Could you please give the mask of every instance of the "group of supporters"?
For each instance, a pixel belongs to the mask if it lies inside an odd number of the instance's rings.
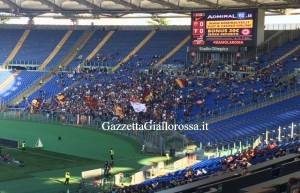
[[[68,113],[85,115],[90,116],[97,120],[117,120],[121,122],[125,119],[140,123],[152,120],[156,122],[167,121],[171,123],[181,121],[188,122],[192,116],[204,117],[236,107],[244,105],[251,102],[256,102],[263,98],[273,98],[276,94],[296,87],[296,79],[281,80],[278,73],[284,71],[285,67],[290,62],[284,62],[272,63],[264,68],[260,69],[253,75],[246,78],[242,78],[231,72],[224,71],[224,64],[215,64],[210,60],[194,63],[184,69],[180,69],[175,75],[166,74],[162,69],[150,69],[148,73],[138,70],[138,64],[125,64],[113,74],[106,73],[102,73],[95,69],[88,69],[83,72],[70,71],[69,73],[59,72],[57,83],[60,86],[64,87],[63,92],[52,97],[52,101],[48,102],[45,101],[36,108],[48,114],[63,113]],[[136,112],[132,107],[130,102],[138,102],[146,105],[148,111],[144,112]],[[79,85],[71,89],[66,86],[65,83],[67,78],[71,78],[75,81],[80,81]],[[40,93],[45,98],[49,97],[45,90]]]

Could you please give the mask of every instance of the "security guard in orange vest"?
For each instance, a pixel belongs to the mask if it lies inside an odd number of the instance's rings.
[[[69,184],[69,182],[71,175],[69,171],[67,170],[65,174],[65,180],[64,185]]]

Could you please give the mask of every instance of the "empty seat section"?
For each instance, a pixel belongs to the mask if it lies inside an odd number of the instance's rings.
[[[54,68],[56,66],[62,62],[62,61],[74,48],[76,44],[82,35],[83,35],[84,31],[82,30],[74,30],[70,36],[66,41],[65,43],[56,55],[49,63],[45,68],[45,70],[50,70]]]
[[[31,64],[40,65],[51,53],[65,34],[68,31],[64,30],[31,30],[25,41],[17,54],[11,62],[11,63],[18,64]]]
[[[0,32],[0,65],[2,65],[6,60],[15,47],[21,37],[24,32],[24,30],[14,29],[1,29]]]
[[[8,85],[2,90],[0,91],[0,95],[4,101],[9,101],[18,96],[22,94],[30,85],[36,83],[44,74],[45,76],[45,72],[31,71],[21,71],[19,75],[15,77],[15,79]]]

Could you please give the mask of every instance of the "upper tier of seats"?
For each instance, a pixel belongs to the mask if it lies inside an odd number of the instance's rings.
[[[149,31],[115,31],[113,35],[112,36],[101,49],[94,57],[91,61],[90,60],[92,66],[110,66],[112,67],[116,65],[121,61],[150,33]]]
[[[136,56],[131,58],[132,59],[127,62],[127,67],[131,68],[132,69],[148,69],[159,61],[176,47],[181,41],[187,37],[190,32],[188,31],[157,31],[155,35],[136,53]]]
[[[80,51],[78,51],[74,61],[71,62],[68,67],[71,69],[77,68],[80,64],[81,62],[85,61],[85,59],[93,50],[98,44],[104,38],[107,33],[107,31],[97,30],[99,31],[96,31],[85,45]]]
[[[38,65],[42,64],[45,59],[47,58],[63,37],[67,31],[65,30],[31,30],[29,34],[18,52],[11,62],[12,63],[29,63],[27,62],[38,64]]]
[[[67,31],[65,30],[30,30],[29,34],[20,49],[10,63],[19,64],[31,64],[40,65],[50,54],[60,41]],[[92,65],[97,65],[114,66],[132,51],[146,36],[150,31],[121,31],[116,31],[113,35],[98,53],[99,58],[96,55]],[[158,30],[156,34],[150,39],[136,55],[138,57],[134,57],[128,62],[136,67],[137,62],[142,63],[137,66],[139,67],[146,68],[166,55],[190,33],[190,31],[174,31],[176,30],[164,31]],[[24,30],[19,30],[1,29],[0,32],[1,37],[0,42],[1,43],[0,50],[1,50],[0,63],[2,65],[9,55],[17,43],[24,32]],[[79,39],[83,31],[75,30],[73,32],[63,47],[59,52],[60,56],[55,57],[45,69],[51,70],[54,64],[60,61],[74,48],[75,44]],[[85,59],[101,40],[107,32],[106,31],[98,30],[78,54],[77,53],[76,59],[81,55]],[[186,44],[168,60],[168,63],[186,63]],[[68,67],[78,67],[78,61],[73,61]],[[270,32],[266,32],[267,35]]]
[[[82,30],[74,30],[70,36],[59,51],[55,56],[49,63],[45,68],[45,70],[50,70],[54,68],[56,66],[62,62],[62,61],[74,48],[76,44],[80,38],[84,33],[84,31]]]
[[[12,51],[15,47],[21,37],[24,32],[24,30],[6,29],[5,30],[1,29],[0,32],[0,66],[3,65],[6,60]]]

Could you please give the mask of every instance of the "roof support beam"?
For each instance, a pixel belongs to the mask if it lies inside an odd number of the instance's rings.
[[[206,0],[187,0],[188,2],[192,2],[197,3],[201,5],[205,5],[211,8],[215,8],[218,7],[218,4],[216,4]]]
[[[101,8],[99,7],[94,4],[89,2],[90,1],[84,0],[73,0],[79,3],[80,4],[82,4],[92,9],[93,10],[98,10]]]
[[[295,3],[299,1],[296,0],[282,0],[287,2],[290,3]]]
[[[14,3],[10,0],[0,0],[4,3],[7,4],[10,8],[14,10],[14,12],[20,12],[18,11],[22,8],[21,7]]]
[[[150,1],[161,5],[165,7],[168,7],[172,9],[179,9],[180,7],[174,4],[169,2],[170,1],[158,0],[148,0]]]
[[[266,10],[267,12],[276,13],[281,15],[285,15],[286,14],[286,10],[284,9],[276,9],[272,10],[268,9]]]
[[[259,5],[259,4],[254,2],[250,0],[232,0],[235,1],[237,3],[245,3],[246,4],[254,7]]]
[[[126,7],[128,7],[134,10],[139,10],[142,9],[138,6],[132,3],[130,2],[132,1],[128,2],[124,0],[110,0],[113,2],[117,4],[120,4]]]
[[[60,7],[57,5],[47,0],[37,0],[41,2],[41,3],[53,8],[55,10],[61,11],[62,10],[61,7]]]

